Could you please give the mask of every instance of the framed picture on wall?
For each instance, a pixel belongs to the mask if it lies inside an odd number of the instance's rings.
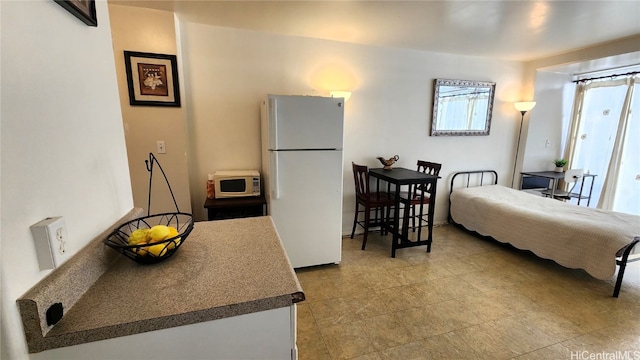
[[[130,102],[130,105],[153,106],[161,106],[180,107],[180,100],[177,67],[177,59],[175,55],[149,53],[128,51],[124,51],[125,64]]]
[[[97,21],[95,0],[56,0],[54,1],[64,8],[79,19],[89,26],[97,27]]]

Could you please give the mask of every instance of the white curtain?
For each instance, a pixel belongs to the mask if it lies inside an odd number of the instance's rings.
[[[628,86],[625,98],[621,112],[615,140],[607,172],[608,176],[605,178],[603,187],[598,204],[598,208],[609,210],[615,210],[615,200],[620,179],[620,170],[623,164],[623,151],[625,147],[627,136],[627,131],[631,110],[631,105],[634,89],[634,78],[629,78],[627,82]],[[636,136],[636,141],[639,141]]]
[[[640,174],[640,161],[637,156],[638,141],[640,137],[628,129],[638,129],[638,114],[633,115],[632,109],[636,107],[636,113],[640,113],[638,106],[640,102],[634,99],[634,91],[637,75],[618,79],[582,82],[577,85],[571,124],[569,129],[567,145],[564,154],[569,163],[569,168],[582,168],[597,175],[594,183],[591,207],[640,214],[640,183],[636,182],[633,174]],[[626,193],[621,197],[621,189]],[[591,184],[585,183],[587,187]]]
[[[574,100],[573,109],[572,119],[570,127],[567,141],[567,145],[565,149],[563,158],[567,160],[570,169],[572,165],[578,134],[578,132],[582,110],[582,106],[584,98],[585,87],[586,87],[584,83],[579,83],[576,87],[576,92]]]

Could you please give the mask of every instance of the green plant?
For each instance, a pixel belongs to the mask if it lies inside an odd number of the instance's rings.
[[[553,161],[556,167],[563,167],[567,165],[567,161],[563,159],[557,159]]]

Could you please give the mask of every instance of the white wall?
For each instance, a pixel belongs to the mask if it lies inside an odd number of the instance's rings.
[[[125,6],[109,5],[110,20],[116,68],[124,126],[132,189],[135,206],[147,210],[149,190],[149,173],[146,169],[145,162],[150,152],[154,153],[166,174],[180,211],[190,213],[191,207],[187,162],[187,141],[185,132],[184,107],[144,106],[130,106],[124,59],[124,50],[162,54],[176,55],[176,37],[173,13]],[[155,167],[151,195],[151,213],[175,212],[176,208],[160,170]],[[156,144],[158,140],[165,141],[166,154],[157,153]],[[177,62],[179,75],[181,63]]]
[[[260,169],[259,103],[267,93],[279,94],[328,95],[329,90],[349,90],[354,93],[346,104],[345,119],[343,233],[350,233],[354,203],[354,190],[351,161],[375,167],[381,166],[375,157],[400,155],[397,166],[415,168],[418,158],[443,163],[436,205],[436,222],[444,222],[447,216],[449,177],[454,171],[491,168],[499,171],[501,183],[509,185],[520,116],[511,103],[520,100],[522,63],[408,50],[365,46],[180,22],[182,46],[180,50],[184,61],[190,146],[195,156],[190,156],[192,203],[203,203],[205,199],[204,183],[207,173],[222,169],[247,168]],[[496,82],[496,95],[490,136],[464,137],[429,137],[434,78],[447,78]],[[203,208],[194,206],[196,217],[203,217]]]
[[[3,358],[28,359],[24,335],[15,300],[50,272],[39,270],[29,226],[49,216],[65,216],[68,233],[67,254],[73,255],[90,240],[116,221],[133,206],[116,78],[107,5],[105,1],[97,1],[98,28],[87,26],[53,1],[0,1],[2,45],[1,60],[1,166],[2,172],[1,197],[1,276]]]
[[[575,86],[571,81],[573,73],[587,73],[599,70],[614,69],[620,67],[640,64],[640,34],[607,43],[525,63],[525,76],[523,89],[526,93],[525,101],[533,99],[537,101],[537,105],[525,118],[523,137],[526,141],[523,169],[530,171],[552,170],[554,166],[551,162],[554,158],[561,157],[564,149],[564,140],[562,134],[569,124],[571,115],[574,96]],[[546,139],[550,139],[550,146],[546,148]]]
[[[536,79],[535,99],[538,104],[525,118],[526,142],[525,156],[522,168],[527,171],[537,171],[554,170],[553,159],[563,158],[562,149],[563,133],[567,129],[571,114],[573,104],[571,100],[574,94],[570,92],[572,77],[568,74],[549,72],[538,72]],[[567,95],[570,100],[567,102]]]

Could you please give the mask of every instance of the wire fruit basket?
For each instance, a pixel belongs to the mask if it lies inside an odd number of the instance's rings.
[[[194,223],[192,214],[180,212],[168,180],[163,169],[154,155],[150,152],[149,160],[145,160],[146,167],[149,174],[149,188],[147,212],[147,216],[140,217],[126,222],[113,231],[104,239],[104,243],[108,246],[136,262],[146,264],[157,263],[171,257],[185,241],[193,229]],[[157,164],[164,178],[174,203],[177,212],[150,214],[152,180],[153,176],[154,163]]]

